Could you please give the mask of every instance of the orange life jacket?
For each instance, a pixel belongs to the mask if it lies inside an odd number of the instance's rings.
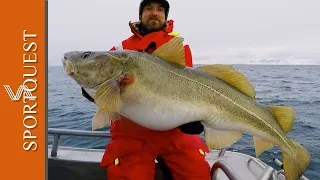
[[[162,45],[167,42],[171,39],[176,36],[178,36],[178,33],[174,32],[173,31],[173,20],[169,20],[167,23],[167,28],[164,29],[160,31],[150,33],[144,36],[140,34],[138,30],[137,29],[136,24],[134,23],[129,22],[129,26],[133,34],[132,36],[125,40],[118,46],[114,46],[111,50],[119,50],[123,49],[132,50],[143,52],[151,53]],[[189,45],[184,45],[185,51],[185,58],[186,66],[191,67],[193,66],[192,60],[192,56],[191,51]]]

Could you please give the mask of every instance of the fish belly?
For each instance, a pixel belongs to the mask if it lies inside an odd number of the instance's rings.
[[[204,113],[193,105],[187,103],[183,103],[173,102],[161,100],[156,103],[149,103],[152,102],[148,100],[146,101],[142,101],[143,103],[126,103],[122,106],[121,114],[128,118],[134,122],[140,125],[153,130],[157,130],[161,131],[168,130],[175,128],[183,124],[191,122],[200,120],[204,117]],[[154,100],[151,101],[154,102]]]

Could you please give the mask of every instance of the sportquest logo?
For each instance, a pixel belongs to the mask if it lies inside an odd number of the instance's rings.
[[[9,97],[12,101],[17,102],[21,99],[23,103],[22,112],[23,116],[22,119],[24,130],[22,133],[23,143],[22,147],[26,152],[31,150],[36,151],[38,146],[36,142],[38,138],[32,131],[37,127],[38,122],[37,117],[38,117],[37,112],[38,107],[37,100],[36,91],[38,87],[37,80],[37,67],[36,67],[38,59],[37,54],[38,46],[36,42],[37,34],[33,34],[27,33],[27,30],[23,30],[23,43],[22,47],[24,51],[22,55],[22,62],[24,71],[23,74],[23,82],[16,91],[11,88],[14,87],[7,84],[3,86],[7,93]]]
[[[15,95],[12,89],[9,85],[3,85],[5,89],[7,92],[7,93],[12,101],[16,101],[20,100],[21,96],[22,96],[22,92],[25,98],[27,96],[29,100],[31,100],[35,101],[36,99],[37,98],[33,96],[30,89],[25,85],[20,85]]]

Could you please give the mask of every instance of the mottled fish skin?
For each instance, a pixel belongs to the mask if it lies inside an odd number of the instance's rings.
[[[248,132],[255,136],[279,146],[283,153],[286,175],[287,179],[295,179],[304,172],[310,161],[310,155],[302,146],[289,139],[273,113],[270,110],[256,102],[255,99],[242,92],[237,88],[223,80],[209,73],[201,71],[198,69],[176,66],[172,63],[168,63],[155,55],[127,50],[120,51],[100,52],[67,52],[62,60],[67,73],[95,99],[96,93],[102,84],[108,83],[107,89],[109,90],[113,88],[119,91],[119,100],[113,100],[119,102],[119,112],[114,112],[125,116],[137,123],[148,128],[156,130],[168,130],[189,122],[201,120],[207,131],[207,135],[216,130],[224,132],[236,132],[231,137],[236,142],[241,136],[241,132]],[[133,79],[133,83],[122,85],[117,84],[120,77],[125,77]],[[297,161],[298,158],[303,158],[302,162]],[[259,145],[257,140],[256,148]],[[215,138],[225,138],[223,136]],[[295,163],[300,165],[291,165]]]

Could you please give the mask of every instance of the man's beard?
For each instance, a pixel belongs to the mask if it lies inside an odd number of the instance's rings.
[[[158,19],[160,18],[155,17],[151,17],[151,19],[150,17],[146,23],[142,22],[141,21],[140,27],[143,32],[143,33],[147,34],[151,32],[162,30],[166,27],[166,23],[165,22],[162,24],[157,24],[162,21]],[[156,20],[159,22],[148,22],[152,20]]]

